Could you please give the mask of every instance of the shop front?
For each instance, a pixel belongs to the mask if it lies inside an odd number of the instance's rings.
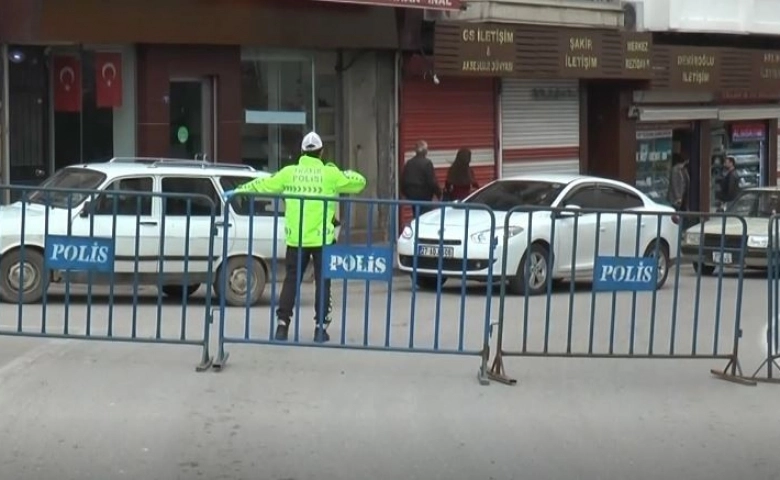
[[[461,133],[456,137],[462,142],[477,131],[487,135],[488,128],[494,132],[493,144],[494,158],[486,159],[485,171],[492,167],[495,177],[537,173],[552,174],[558,173],[575,174],[585,172],[614,177],[626,175],[620,161],[621,152],[633,148],[633,132],[623,122],[633,90],[641,87],[652,78],[650,59],[650,34],[609,30],[544,26],[441,23],[436,26],[435,68],[429,74],[437,73],[442,87],[447,81],[483,82],[484,122],[473,115],[474,105],[464,105],[464,112],[450,117]],[[495,110],[488,110],[490,83],[479,79],[493,79]],[[494,123],[488,123],[488,115],[497,112],[492,118]],[[431,92],[436,92],[436,86],[430,85]],[[449,106],[450,98],[441,102]]]
[[[780,116],[780,57],[776,52],[728,48],[654,45],[654,62],[656,74],[649,90],[635,92],[630,116],[636,119],[636,186],[659,201],[666,202],[671,168],[677,161],[688,161],[691,183],[684,207],[696,211],[713,211],[721,205],[717,194],[724,171],[723,164],[726,157],[734,157],[740,188],[776,184],[777,158],[777,120]]]
[[[316,129],[324,139],[327,158],[365,173],[371,186],[366,195],[384,197],[393,195],[396,54],[400,44],[396,9],[386,6],[356,5],[306,0],[273,0],[265,2],[241,2],[228,8],[207,1],[153,2],[140,11],[119,0],[62,2],[42,0],[38,9],[16,12],[14,18],[27,19],[0,41],[8,43],[8,109],[10,130],[3,181],[35,184],[55,170],[74,163],[97,161],[115,156],[191,157],[246,164],[272,172],[297,159],[302,135]],[[211,24],[209,29],[192,27]]]

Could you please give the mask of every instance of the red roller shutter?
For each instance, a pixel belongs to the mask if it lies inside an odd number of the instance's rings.
[[[437,86],[428,75],[425,79],[426,65],[423,59],[415,55],[405,61],[400,103],[400,142],[399,177],[405,162],[414,155],[415,143],[424,139],[429,145],[429,157],[434,163],[439,181],[443,185],[447,170],[459,148],[468,148],[472,150],[472,167],[478,182],[482,185],[495,179],[497,175],[495,148],[497,135],[495,82],[490,78],[443,77]],[[406,210],[402,215],[401,226],[409,221],[412,212]]]

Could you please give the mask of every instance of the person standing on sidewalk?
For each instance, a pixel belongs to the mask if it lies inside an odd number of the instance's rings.
[[[720,181],[719,189],[717,199],[722,202],[721,207],[724,211],[730,203],[734,201],[739,193],[739,179],[736,172],[735,157],[729,156],[724,159],[724,174]]]
[[[287,341],[290,323],[303,276],[309,262],[313,260],[316,285],[315,290],[315,327],[314,342],[328,342],[327,328],[331,321],[330,313],[332,308],[330,288],[330,280],[324,279],[322,273],[323,248],[335,242],[335,215],[338,202],[321,199],[304,200],[292,198],[285,201],[285,232],[287,245],[285,263],[286,273],[280,295],[275,336],[277,341]],[[300,196],[304,192],[308,196],[337,198],[341,194],[357,194],[363,191],[367,183],[365,177],[354,171],[342,171],[332,163],[324,163],[321,157],[323,145],[321,138],[312,131],[302,140],[302,154],[297,164],[288,166],[270,177],[256,179],[224,194],[226,198],[243,193],[268,193]],[[298,261],[301,254],[300,271]]]
[[[418,141],[415,150],[415,156],[407,161],[403,168],[400,181],[400,185],[401,193],[405,199],[412,201],[425,202],[432,202],[434,198],[439,199],[442,197],[442,191],[436,178],[433,164],[431,160],[427,158],[428,146],[425,141]],[[413,208],[413,214],[419,209],[419,214],[426,213],[434,208],[427,205]]]

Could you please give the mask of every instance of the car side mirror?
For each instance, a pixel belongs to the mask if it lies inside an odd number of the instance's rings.
[[[581,214],[581,207],[578,205],[571,204],[573,205],[566,205],[563,210],[559,211],[557,216],[560,218],[572,218],[577,216]]]
[[[84,205],[82,209],[79,214],[80,217],[85,218],[89,216],[92,212],[92,210],[93,206],[91,202],[87,201]]]

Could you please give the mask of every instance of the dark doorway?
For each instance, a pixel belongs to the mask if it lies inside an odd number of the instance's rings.
[[[203,80],[177,80],[170,82],[169,98],[170,114],[170,123],[169,144],[170,156],[174,158],[193,158],[204,153],[204,133],[203,96]]]
[[[9,55],[9,175],[11,184],[35,185],[41,182],[49,173],[49,142],[48,113],[49,109],[48,80],[49,76],[44,48],[35,46],[9,46]]]

